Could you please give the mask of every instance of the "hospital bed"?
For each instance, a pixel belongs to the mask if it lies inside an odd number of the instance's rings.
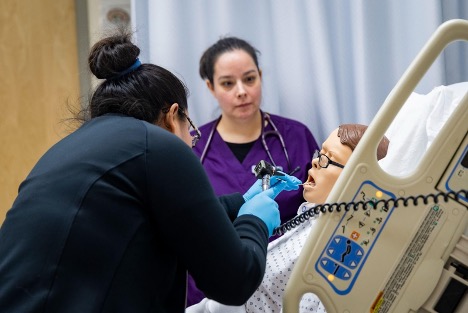
[[[327,200],[328,205],[315,208],[319,216],[309,236],[287,285],[283,299],[283,312],[288,313],[298,312],[300,300],[305,293],[314,293],[320,298],[328,313],[453,312],[457,313],[468,312],[468,239],[467,235],[468,215],[468,92],[464,95],[420,160],[410,173],[399,177],[390,174],[382,169],[375,157],[378,143],[401,108],[430,66],[449,43],[459,40],[468,40],[468,20],[451,20],[441,25],[426,44],[384,102],[347,164]]]

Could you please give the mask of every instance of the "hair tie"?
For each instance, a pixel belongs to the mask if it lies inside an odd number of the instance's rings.
[[[135,62],[128,68],[118,73],[114,76],[109,79],[114,79],[118,78],[135,70],[140,67],[141,63],[138,57]]]

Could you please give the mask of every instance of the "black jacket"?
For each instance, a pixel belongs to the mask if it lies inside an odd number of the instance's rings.
[[[238,211],[244,200],[240,194],[217,198],[199,161],[190,148],[177,137],[161,128],[133,118],[116,115],[107,115],[90,121],[52,147],[38,162],[27,178],[20,186],[19,193],[0,230],[0,312],[55,312],[59,313],[126,312],[183,312],[185,307],[186,273],[188,269],[207,296],[222,303],[236,305],[243,304],[260,284],[264,271],[268,233],[265,224],[255,216],[245,215],[235,219]]]

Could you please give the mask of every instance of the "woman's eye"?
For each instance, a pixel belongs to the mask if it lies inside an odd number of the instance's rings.
[[[256,80],[256,76],[248,76],[250,77],[246,77],[245,80],[246,83],[251,84],[255,82]]]
[[[225,82],[221,82],[220,85],[226,88],[226,87],[230,87],[234,84],[232,82],[228,81],[223,81]]]

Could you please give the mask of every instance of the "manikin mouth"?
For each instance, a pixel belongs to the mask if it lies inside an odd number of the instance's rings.
[[[315,181],[313,177],[309,175],[307,181],[302,185],[307,186],[314,187],[316,185]]]

